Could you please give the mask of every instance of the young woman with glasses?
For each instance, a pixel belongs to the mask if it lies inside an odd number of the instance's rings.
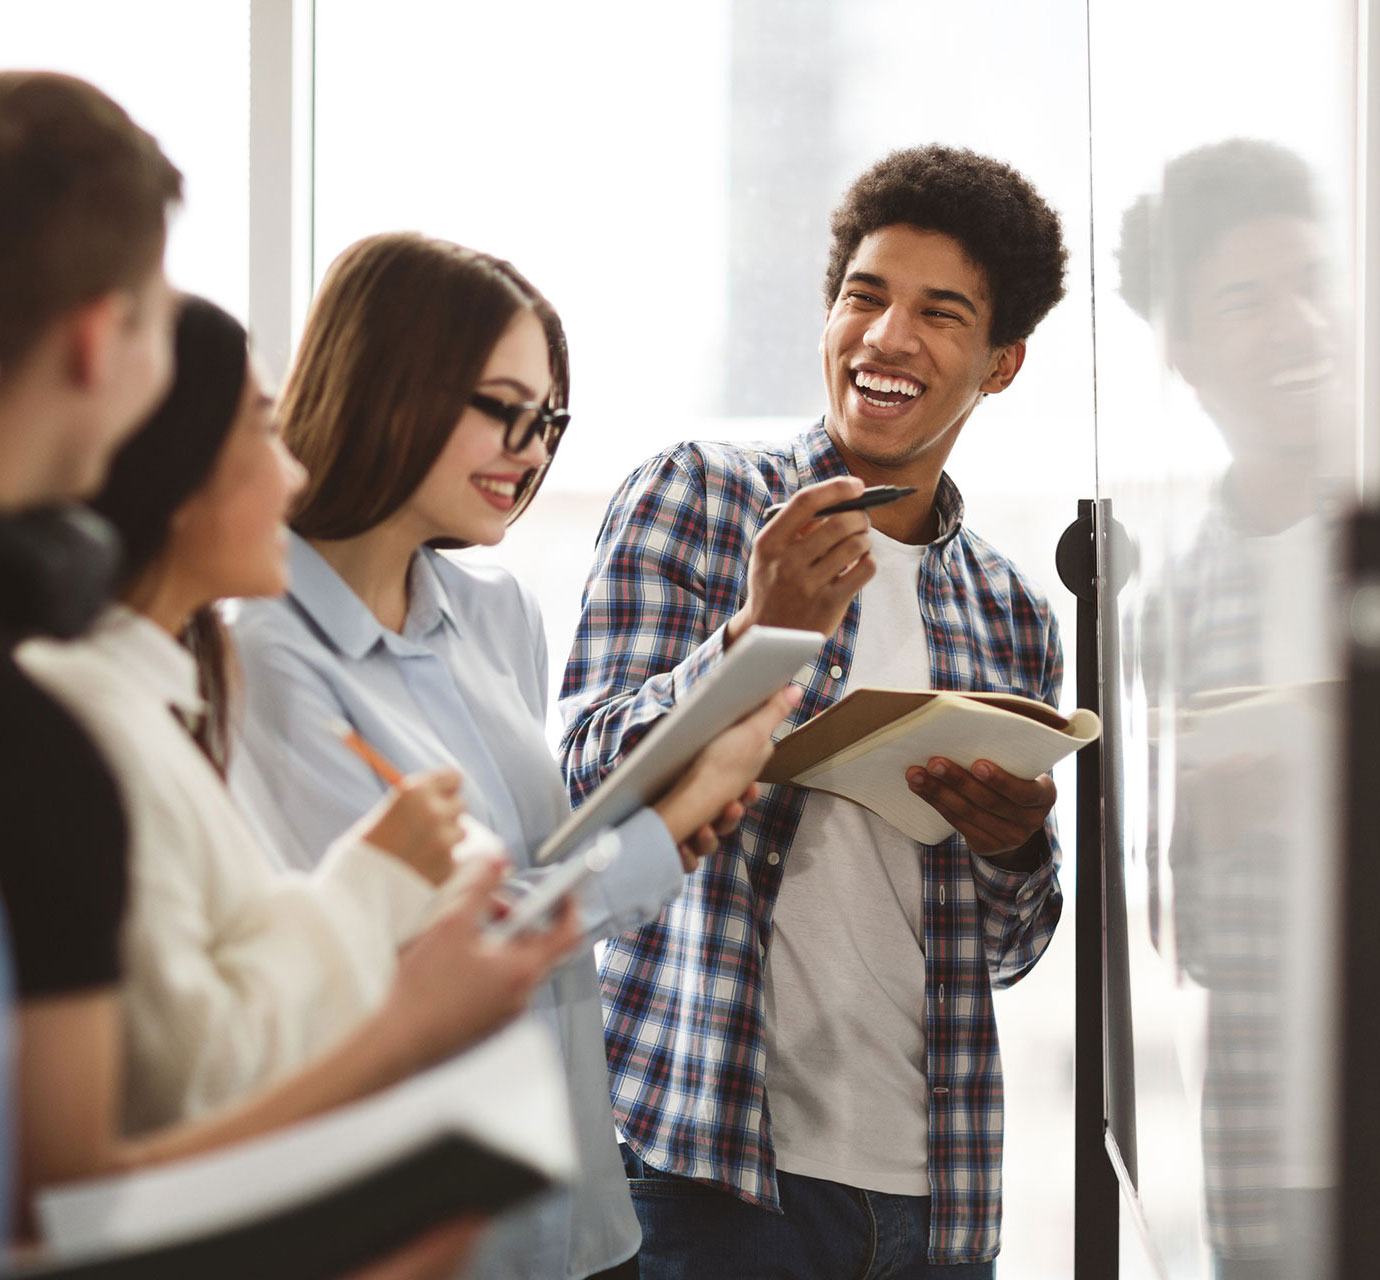
[[[535,495],[567,423],[568,376],[563,328],[550,304],[508,263],[449,243],[412,234],[389,234],[357,242],[331,266],[315,302],[280,404],[286,441],[311,474],[292,521],[291,589],[285,600],[247,605],[235,626],[248,686],[244,742],[231,782],[282,846],[309,862],[325,829],[352,820],[376,800],[381,785],[366,766],[322,742],[309,727],[328,717],[345,719],[406,771],[453,765],[462,770],[469,810],[501,837],[519,868],[569,811],[565,789],[544,735],[548,659],[536,602],[507,572],[446,557],[437,549],[496,543]],[[562,1036],[582,1161],[582,1173],[571,1193],[498,1225],[474,1267],[475,1276],[566,1279],[626,1268],[640,1241],[611,1122],[597,977],[590,949],[560,970],[533,1003]],[[617,829],[623,851],[586,896],[582,918],[592,941],[651,920],[678,891],[683,876],[741,816],[776,725],[792,703],[784,691],[703,751],[670,794]]]

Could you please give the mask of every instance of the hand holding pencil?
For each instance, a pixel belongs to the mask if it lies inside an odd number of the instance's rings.
[[[433,884],[441,885],[455,872],[454,848],[465,838],[461,775],[455,769],[441,769],[406,777],[351,726],[342,721],[332,726],[344,745],[361,758],[392,791],[375,810],[363,836],[368,843],[402,861]]]

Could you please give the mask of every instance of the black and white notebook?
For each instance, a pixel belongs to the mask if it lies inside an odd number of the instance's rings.
[[[426,1229],[466,1211],[496,1213],[570,1179],[574,1170],[572,1135],[560,1054],[547,1032],[526,1018],[450,1061],[365,1100],[263,1138],[138,1173],[51,1188],[38,1196],[37,1213],[53,1265],[32,1273],[95,1280],[244,1280],[328,1280],[400,1246]]]

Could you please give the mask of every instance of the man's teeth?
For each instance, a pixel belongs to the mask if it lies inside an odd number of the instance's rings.
[[[517,485],[517,481],[507,480],[499,480],[475,476],[473,481],[477,487],[498,495],[511,498],[515,496]]]
[[[853,370],[853,380],[859,390],[868,390],[868,392],[885,392],[902,396],[917,396],[920,392],[920,383],[910,378],[884,378],[879,374],[871,374],[864,370]],[[862,398],[867,401],[867,395]],[[875,404],[876,400],[868,402]]]
[[[1267,385],[1273,390],[1287,390],[1312,386],[1331,376],[1335,365],[1331,358],[1325,357],[1308,364],[1294,367],[1280,372],[1267,380]]]

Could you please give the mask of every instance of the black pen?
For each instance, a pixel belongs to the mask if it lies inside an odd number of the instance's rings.
[[[826,516],[885,505],[915,493],[916,487],[882,485],[867,488],[858,496],[826,507],[815,513],[814,518],[822,518]],[[769,520],[787,505],[783,502],[768,507],[763,520]]]

